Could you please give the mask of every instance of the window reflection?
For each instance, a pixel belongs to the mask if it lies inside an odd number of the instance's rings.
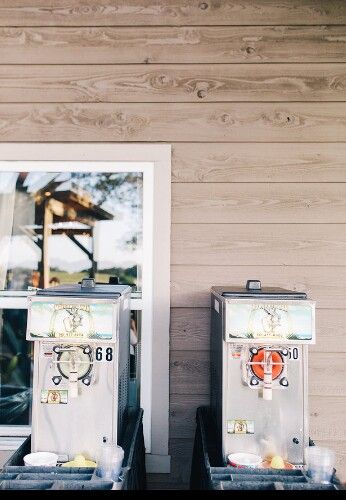
[[[22,309],[4,309],[0,311],[0,421],[0,425],[28,425],[30,421],[32,365],[32,343],[25,341],[27,315],[27,311]]]
[[[141,287],[142,237],[142,173],[55,173],[33,172],[7,173],[3,171],[0,175],[0,289],[17,290],[26,290],[30,287],[45,287],[63,283],[76,283],[86,276],[95,277],[97,281],[108,282],[109,276],[118,276],[120,283],[133,284],[139,291]]]

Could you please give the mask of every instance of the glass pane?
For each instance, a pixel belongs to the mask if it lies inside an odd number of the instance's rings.
[[[12,173],[1,172],[0,180],[0,289],[11,290],[26,290],[30,287],[45,287],[56,284],[75,283],[86,277],[95,277],[98,282],[108,282],[110,276],[119,276],[119,282],[134,285],[137,290],[141,290],[142,244],[142,193],[143,173],[123,173],[71,172],[67,173],[23,172]]]
[[[25,341],[27,315],[27,311],[22,309],[2,309],[0,312],[0,425],[30,425],[31,390],[32,368],[32,351],[33,343]]]

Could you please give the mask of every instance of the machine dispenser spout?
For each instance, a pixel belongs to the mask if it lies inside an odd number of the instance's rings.
[[[264,366],[263,389],[263,399],[268,401],[272,400],[272,384],[273,380],[272,363],[272,352],[269,350],[265,349],[264,354]]]
[[[72,353],[71,358],[69,370],[69,379],[68,377],[69,383],[69,393],[71,398],[77,398],[78,396],[78,372],[76,367],[76,363],[74,353]]]

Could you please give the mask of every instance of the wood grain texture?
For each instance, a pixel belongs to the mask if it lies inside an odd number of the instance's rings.
[[[170,326],[170,349],[176,351],[209,351],[210,329],[210,307],[200,308],[177,307],[171,309]]]
[[[170,434],[171,438],[176,438],[193,439],[196,427],[196,411],[199,406],[205,406],[209,405],[210,401],[209,395],[190,394],[188,395],[179,395],[173,394],[170,399]]]
[[[175,265],[255,265],[308,265],[329,266],[331,262],[335,265],[346,265],[346,224],[257,224],[173,224],[171,234],[171,263]]]
[[[322,398],[319,396],[309,396],[309,433],[311,438],[315,440],[327,439],[331,441],[346,441],[346,429],[339,424],[343,419],[345,408],[344,398],[335,396]],[[193,438],[196,425],[196,411],[199,406],[209,405],[209,395],[203,395],[193,394],[185,395],[175,394],[171,396],[170,411],[170,434],[171,438]]]
[[[175,308],[171,309],[170,344],[171,349],[177,351],[209,351],[210,329],[210,311],[209,307],[203,308]],[[316,317],[316,344],[309,347],[309,352],[339,352],[346,353],[346,336],[344,332],[344,328],[346,323],[346,309],[319,309],[319,305],[317,302]]]
[[[346,64],[340,64],[269,64],[263,65],[259,64],[207,65],[194,64],[190,65],[101,65],[90,66],[86,65],[73,66],[67,65],[56,66],[46,65],[0,65],[0,102],[147,102],[188,102],[283,101],[346,101]]]
[[[11,104],[1,103],[0,108],[0,140],[5,141],[111,141],[180,142],[207,141],[230,142],[234,141],[245,142],[253,141],[266,142],[302,142],[311,141],[322,142],[327,141],[346,142],[346,103],[235,103],[231,104],[206,103],[202,106],[196,103],[157,103],[119,104],[97,103],[73,104]]]
[[[177,351],[170,351],[170,394],[209,394],[209,352],[203,351],[191,351],[187,352]]]
[[[340,267],[331,265],[327,268],[316,266],[253,266],[171,266],[171,307],[210,307],[210,288],[214,285],[234,285],[245,284],[247,279],[258,279],[268,286],[274,286],[306,292],[310,298],[316,301],[320,309],[345,309],[346,283],[346,266]]]
[[[128,0],[124,2],[108,0],[46,0],[2,0],[0,4],[0,26],[99,26],[172,25],[241,25],[302,24],[302,20],[307,24],[346,24],[346,8],[344,2],[337,0],[284,0],[278,2],[274,0],[210,0],[205,1],[195,0]]]
[[[95,27],[86,28],[70,27],[12,27],[0,28],[0,60],[2,64],[78,64],[185,63],[220,63],[224,64],[229,63],[308,62],[346,62],[346,26],[289,26],[189,27]]]
[[[189,143],[179,143],[173,144],[172,153],[172,182],[176,183],[195,182],[213,183],[244,182],[346,182],[346,143],[309,143],[295,144],[277,143],[266,144],[220,143],[216,144],[208,142],[203,144]]]
[[[344,381],[346,374],[346,353],[319,353],[313,352],[309,358],[309,394],[315,396],[340,396],[343,400],[345,411],[345,394]],[[344,433],[344,424],[340,424]]]
[[[346,223],[346,183],[311,184],[265,183],[260,184],[254,183],[223,184],[217,183],[200,183],[194,184],[172,184],[172,223],[206,223],[210,224],[253,223],[317,223]],[[273,243],[275,234],[273,229]]]
[[[330,397],[326,395],[322,398],[319,396],[309,396],[309,432],[311,437],[315,440],[328,440],[332,442],[346,441],[346,427],[339,424],[343,422],[345,414],[345,402],[343,397]]]

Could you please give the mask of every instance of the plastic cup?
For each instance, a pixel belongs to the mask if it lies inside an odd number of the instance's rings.
[[[307,449],[308,469],[309,474],[313,481],[319,483],[326,484],[330,483],[334,472],[335,458],[335,454],[331,449],[316,446],[312,446]]]
[[[119,446],[114,443],[104,443],[100,448],[99,461],[98,459],[96,474],[100,477],[107,480],[118,481],[121,470],[122,464],[124,457],[124,450]]]

